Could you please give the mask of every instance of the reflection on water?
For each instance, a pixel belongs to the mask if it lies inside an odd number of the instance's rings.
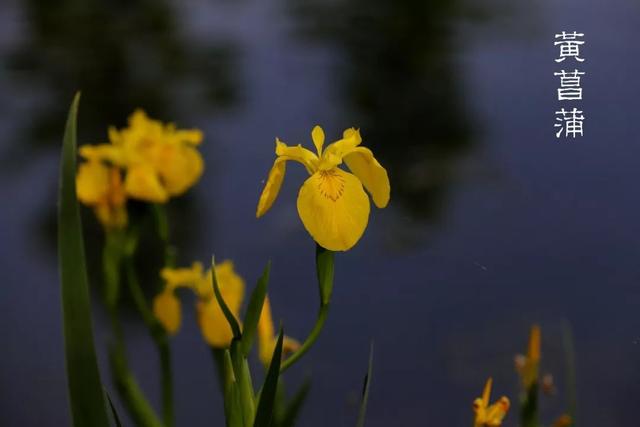
[[[56,3],[55,8],[47,0],[26,0],[23,5],[25,38],[10,54],[8,61],[13,80],[25,93],[39,100],[32,110],[33,116],[24,132],[29,132],[28,141],[33,144],[59,144],[60,123],[64,122],[71,94],[80,89],[83,91],[82,130],[91,141],[104,140],[106,123],[122,125],[127,115],[137,106],[143,106],[152,116],[165,120],[179,120],[189,116],[190,111],[185,105],[209,107],[219,107],[231,104],[235,99],[235,82],[233,78],[234,50],[228,41],[214,40],[200,41],[187,36],[179,21],[176,7],[163,0],[110,1],[102,0],[85,1],[65,0]]]
[[[344,97],[354,111],[362,128],[366,130],[367,144],[372,145],[393,178],[394,186],[394,205],[402,205],[414,218],[432,221],[439,216],[455,174],[456,162],[460,156],[470,151],[476,142],[472,137],[472,119],[462,104],[461,83],[454,53],[459,52],[461,47],[456,42],[454,25],[460,17],[463,9],[460,1],[440,0],[435,1],[397,0],[382,1],[348,0],[329,3],[319,2],[309,3],[292,0],[291,8],[299,23],[298,31],[306,36],[332,43],[340,51],[345,63],[340,83]]]

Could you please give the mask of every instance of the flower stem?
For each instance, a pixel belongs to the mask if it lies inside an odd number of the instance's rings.
[[[324,305],[321,305],[315,325],[309,335],[300,348],[283,362],[281,366],[280,372],[283,373],[295,363],[313,346],[324,326],[324,324],[328,315],[329,307],[329,303]]]
[[[153,314],[147,303],[146,298],[141,288],[135,269],[133,258],[133,254],[127,254],[124,261],[125,265],[125,271],[131,295],[135,305],[145,324],[156,346],[159,355],[161,376],[163,419],[166,427],[172,427],[174,423],[173,392],[173,381],[171,369],[171,357],[168,339],[166,333]]]
[[[105,297],[113,335],[109,359],[114,380],[119,393],[132,417],[139,426],[148,427],[163,427],[162,423],[158,418],[139,386],[135,378],[128,367],[123,329],[118,316],[118,291],[120,284],[120,273],[122,257],[122,235],[109,234],[103,252],[103,268],[106,288]]]
[[[536,381],[526,390],[521,402],[521,425],[524,427],[539,427],[538,416],[538,385]]]
[[[328,315],[331,296],[333,287],[334,273],[334,252],[328,250],[318,245],[316,247],[316,268],[320,299],[320,306],[315,325],[308,336],[299,349],[284,361],[281,366],[280,372],[283,373],[303,356],[315,343],[323,328]]]

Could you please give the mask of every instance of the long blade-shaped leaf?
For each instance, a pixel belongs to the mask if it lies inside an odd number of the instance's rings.
[[[359,427],[364,427],[368,399],[371,380],[372,376],[373,356],[373,344],[372,342],[370,349],[368,368],[367,374],[364,380],[362,399],[360,407],[359,414],[356,426]]]
[[[277,389],[280,373],[280,368],[282,357],[283,336],[284,335],[281,327],[272,358],[261,392],[255,419],[254,427],[269,427],[273,416],[274,405]]]
[[[226,319],[229,324],[233,334],[234,339],[241,339],[241,332],[240,327],[237,320],[231,311],[228,307],[222,296],[217,279],[217,276],[215,270],[215,259],[212,257],[211,265],[212,277],[214,292],[215,296],[220,307]]]
[[[229,351],[236,380],[239,392],[243,423],[247,427],[252,425],[255,415],[255,399],[253,386],[249,366],[247,360],[241,353],[239,341],[233,340]]]
[[[224,355],[224,383],[225,387],[224,396],[224,401],[226,424],[227,427],[243,427],[242,408],[240,401],[240,391],[234,374],[233,363],[229,351],[225,350]]]
[[[261,277],[258,281],[257,285],[251,295],[248,306],[243,327],[241,346],[242,352],[245,358],[248,356],[251,350],[255,336],[255,334],[263,308],[266,295],[270,272],[270,262],[268,262]]]
[[[80,217],[75,185],[77,137],[76,128],[79,94],[77,94],[71,106],[64,135],[60,179],[58,229],[58,246],[62,301],[63,323],[69,396],[74,427],[108,427],[108,417],[94,347],[88,283],[85,264],[85,256]]]

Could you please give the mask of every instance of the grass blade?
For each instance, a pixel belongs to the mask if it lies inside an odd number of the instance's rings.
[[[279,336],[277,341],[272,358],[264,383],[262,387],[254,424],[254,427],[270,427],[273,416],[274,405],[280,373],[280,367],[282,358],[283,336],[284,336],[282,328],[280,328]]]
[[[74,427],[108,427],[109,423],[94,347],[90,302],[80,215],[76,194],[76,188],[77,114],[80,94],[76,94],[70,109],[63,140],[59,196],[58,229],[58,245],[64,337],[69,396]]]
[[[369,393],[370,385],[372,377],[373,357],[373,349],[374,351],[373,343],[371,343],[369,358],[367,375],[365,376],[363,388],[362,399],[360,407],[359,414],[357,422],[356,427],[363,427],[365,422],[365,418]]]
[[[264,270],[264,271],[251,295],[248,306],[243,327],[241,346],[242,353],[246,359],[251,350],[255,336],[256,331],[262,311],[266,295],[270,272],[271,263],[269,261]]]

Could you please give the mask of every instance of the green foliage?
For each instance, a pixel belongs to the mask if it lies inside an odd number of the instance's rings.
[[[66,364],[69,396],[74,427],[108,427],[109,423],[94,347],[88,283],[81,223],[75,185],[77,140],[77,115],[80,94],[76,94],[68,115],[63,142],[59,196],[58,243]]]
[[[271,264],[272,263],[268,262],[261,277],[259,279],[256,287],[252,293],[250,298],[246,314],[243,328],[241,346],[242,352],[245,358],[248,357],[254,342],[255,334],[262,311],[266,295],[270,272]]]
[[[273,416],[275,399],[276,395],[280,373],[280,368],[282,357],[283,338],[284,334],[281,327],[270,365],[261,392],[255,419],[254,427],[270,427]]]
[[[316,269],[321,301],[321,305],[328,305],[332,294],[334,275],[334,252],[326,249],[319,245],[316,245]]]
[[[220,306],[225,317],[230,326],[233,333],[233,338],[239,340],[241,337],[241,330],[239,325],[235,317],[228,307],[221,294],[218,283],[215,270],[215,261],[212,256],[211,267],[212,277],[214,292],[217,301]]]

